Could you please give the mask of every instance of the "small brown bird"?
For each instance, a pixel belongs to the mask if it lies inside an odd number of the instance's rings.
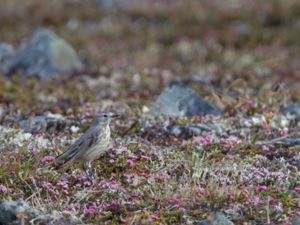
[[[95,177],[92,171],[91,162],[105,154],[110,143],[111,135],[110,127],[109,125],[112,120],[119,117],[119,115],[108,112],[104,112],[97,115],[95,121],[87,131],[71,146],[63,153],[57,157],[53,163],[55,167],[61,167],[73,162],[77,162],[82,163],[87,176],[91,180],[95,178]]]

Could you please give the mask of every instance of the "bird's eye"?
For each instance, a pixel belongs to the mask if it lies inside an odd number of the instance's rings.
[[[103,115],[106,119],[107,115],[106,114]]]

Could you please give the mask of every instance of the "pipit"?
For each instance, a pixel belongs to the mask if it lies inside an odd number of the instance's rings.
[[[54,166],[58,168],[66,165],[73,162],[78,162],[83,164],[83,167],[86,173],[87,177],[91,180],[95,179],[91,166],[91,162],[105,154],[110,143],[111,136],[111,132],[109,124],[114,119],[119,117],[119,115],[107,112],[109,113],[102,113],[97,115],[95,121],[87,131],[71,146],[63,153],[56,158],[54,162]]]

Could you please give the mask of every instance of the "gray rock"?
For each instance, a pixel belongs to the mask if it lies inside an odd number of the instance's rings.
[[[295,104],[291,104],[286,107],[283,109],[283,113],[288,114],[296,118],[300,118],[300,103],[293,103]]]
[[[298,218],[294,218],[292,221],[292,225],[300,225],[300,217],[296,217]]]
[[[70,45],[53,33],[45,29],[40,29],[35,32],[32,37],[24,41],[21,45],[16,51],[14,55],[11,59],[9,63],[9,68],[5,75],[12,75],[19,70],[23,76],[27,77],[32,76],[36,76],[42,79],[53,77],[74,72],[74,71],[82,69],[82,64],[73,48]]]
[[[30,206],[29,205],[29,204],[21,200],[17,201],[1,201],[0,204],[0,225],[3,225],[10,224],[14,221],[18,219],[18,215],[20,215],[20,213],[24,214],[25,217],[32,217],[30,218],[38,217],[40,214],[40,212],[36,209]]]
[[[186,116],[190,117],[191,116],[211,114],[214,115],[221,115],[220,111],[215,107],[208,103],[193,90],[186,86],[182,82],[176,81],[172,81],[165,89],[158,98],[150,110],[150,115],[156,116],[163,115],[167,115],[179,117]]]
[[[96,0],[98,7],[108,12],[115,12],[131,10],[135,8],[140,8],[146,5],[147,3],[148,2],[137,0]]]
[[[31,117],[28,119],[20,121],[20,125],[22,129],[24,129],[25,132],[29,132],[33,134],[37,133],[38,132],[44,132],[52,130],[60,130],[64,128],[65,126],[65,122],[62,116],[53,115],[49,115],[47,116],[37,116]]]
[[[273,144],[271,145],[276,144],[283,145],[287,147],[293,146],[300,145],[300,138],[294,138],[282,137],[278,137],[280,138],[271,139],[273,140],[261,141],[257,141],[256,144],[261,145],[268,145]]]
[[[205,220],[201,221],[196,225],[235,225],[229,220],[228,220],[224,214],[219,212],[214,212],[212,213],[211,214],[211,221]]]
[[[221,134],[223,130],[222,127],[216,125],[210,124],[212,125],[202,124],[188,124],[190,125],[174,126],[169,126],[168,129],[168,134],[173,135],[177,137],[182,137],[187,138],[191,137],[195,135],[198,136],[204,133],[205,132]]]
[[[0,43],[0,74],[7,74],[8,70],[9,72],[10,65],[10,61],[12,58],[14,54],[14,49],[12,45],[5,43]]]

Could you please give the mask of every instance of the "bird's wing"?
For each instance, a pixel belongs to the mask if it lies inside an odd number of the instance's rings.
[[[90,128],[79,138],[79,139],[64,152],[56,158],[55,163],[58,167],[69,162],[73,161],[77,156],[81,154],[89,148],[95,143],[98,141],[99,136],[101,132],[101,130],[98,126],[94,126]]]

